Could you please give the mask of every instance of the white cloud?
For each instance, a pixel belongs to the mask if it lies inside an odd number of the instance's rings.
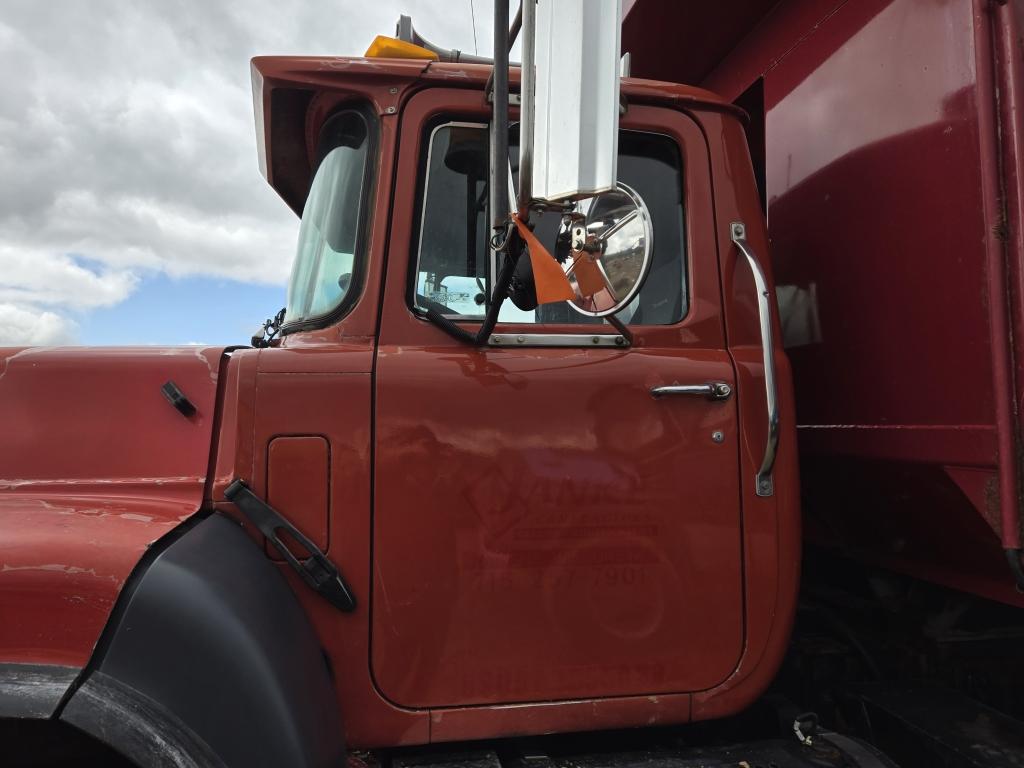
[[[8,303],[0,302],[0,325],[4,330],[4,335],[10,339],[7,343],[12,346],[59,345],[73,343],[75,339],[75,323],[53,312],[39,310],[37,311]]]
[[[3,272],[0,276],[0,301],[49,305],[63,305],[70,308],[83,309],[113,305],[127,298],[137,281],[133,272],[102,266],[93,270],[69,256],[0,245],[0,262],[3,266]]]
[[[192,0],[127,4],[113,0],[57,0],[42,4],[34,0],[5,0],[0,30],[0,274],[0,344],[73,342],[75,327],[66,312],[118,304],[147,274],[204,275],[279,284],[287,278],[298,221],[260,177],[257,169],[248,60],[259,54],[360,55],[375,34],[390,34],[400,12],[411,13],[418,30],[435,43],[473,50],[469,0],[384,0],[371,4],[350,0],[252,0],[227,3]],[[490,53],[490,0],[475,0],[480,54]]]

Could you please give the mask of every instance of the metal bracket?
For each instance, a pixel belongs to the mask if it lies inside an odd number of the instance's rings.
[[[508,102],[510,106],[521,106],[521,97],[519,93],[509,93]],[[493,104],[493,92],[489,92],[487,96],[486,100],[488,104]]]

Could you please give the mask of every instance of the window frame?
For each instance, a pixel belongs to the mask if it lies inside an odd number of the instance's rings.
[[[406,300],[410,310],[419,315],[424,314],[426,310],[416,305],[416,291],[422,256],[422,245],[426,212],[426,196],[429,189],[429,174],[434,138],[438,131],[445,128],[478,128],[488,132],[488,123],[470,119],[452,119],[448,116],[440,116],[437,120],[429,121],[424,130],[426,152],[421,152],[417,183],[417,194],[416,198],[419,215],[415,217],[414,241],[415,245],[415,259],[410,259]],[[485,312],[477,315],[467,315],[455,313],[443,313],[444,318],[457,322],[482,322],[486,315],[486,310],[490,305],[492,291],[496,274],[497,259],[494,251],[487,247],[487,266],[485,276],[485,292],[487,300],[484,305]],[[489,217],[489,197],[485,218],[485,224]]]
[[[322,120],[314,149],[316,166],[310,169],[309,180],[303,205],[303,213],[317,172],[330,151],[319,157],[321,137],[325,126],[332,120],[346,113],[358,115],[366,127],[367,146],[360,197],[351,280],[348,290],[338,303],[327,312],[293,321],[286,320],[280,331],[281,336],[330,326],[350,313],[362,295],[368,262],[368,245],[375,207],[372,203],[378,180],[380,156],[380,122],[376,114],[366,103],[343,103]],[[296,253],[294,258],[298,258],[298,240],[295,241]]]

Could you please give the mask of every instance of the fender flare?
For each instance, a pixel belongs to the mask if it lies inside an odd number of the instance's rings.
[[[123,594],[82,681],[61,710],[58,717],[114,748],[143,768],[172,765],[181,768],[230,768],[234,766],[289,766],[315,768],[340,765],[345,752],[336,696],[328,663],[309,620],[283,576],[235,521],[216,513],[197,522],[159,553]]]

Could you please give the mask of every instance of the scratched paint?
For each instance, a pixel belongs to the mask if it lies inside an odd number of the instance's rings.
[[[128,576],[148,547],[200,509],[209,453],[222,349],[185,347],[169,349],[42,349],[0,350],[0,423],[5,423],[5,438],[0,447],[0,466],[5,477],[0,480],[0,616],[17,616],[17,620],[0,622],[0,662],[80,666],[85,664]],[[197,407],[196,416],[186,419],[164,399],[159,386],[172,379]]]

